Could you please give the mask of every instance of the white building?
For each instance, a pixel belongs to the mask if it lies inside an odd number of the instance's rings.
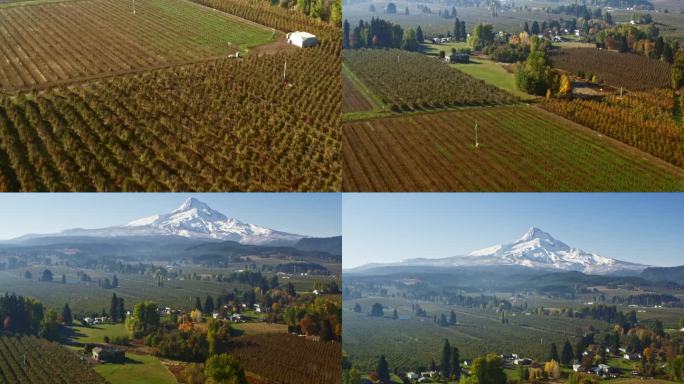
[[[288,43],[304,48],[317,46],[317,40],[316,36],[307,32],[295,31],[297,32],[291,32],[286,35]]]

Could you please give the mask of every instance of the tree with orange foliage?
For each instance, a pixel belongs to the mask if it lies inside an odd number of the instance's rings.
[[[310,318],[308,314],[304,316],[300,322],[300,325],[301,331],[307,335],[314,335],[318,334],[318,326],[317,322]]]

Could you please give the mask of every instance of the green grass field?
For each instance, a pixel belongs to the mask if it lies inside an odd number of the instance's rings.
[[[71,336],[69,341],[77,343],[103,343],[105,335],[111,338],[118,336],[125,336],[128,334],[123,323],[119,323],[117,324],[111,324],[95,325],[91,327],[73,326],[69,327],[69,335]]]
[[[113,384],[166,384],[177,383],[177,381],[171,372],[165,367],[161,363],[158,358],[148,355],[140,355],[128,353],[126,356],[127,360],[126,364],[102,364],[95,366],[94,370]]]
[[[519,90],[515,81],[515,74],[507,71],[494,61],[477,58],[471,58],[470,63],[466,64],[452,64],[451,66],[471,76],[484,81],[508,92],[518,97],[523,100],[532,100],[536,97]]]

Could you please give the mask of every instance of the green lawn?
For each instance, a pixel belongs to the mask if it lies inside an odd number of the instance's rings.
[[[515,82],[515,75],[508,72],[495,62],[490,60],[480,59],[475,59],[471,57],[470,63],[466,64],[453,64],[452,66],[474,77],[482,80],[488,83],[506,91],[524,100],[533,100],[535,97],[519,90]]]
[[[441,44],[425,43],[421,44],[420,51],[428,55],[435,56],[439,56],[440,51],[444,51],[446,55],[450,55],[452,48],[461,49],[470,48],[467,42],[448,42],[450,43]]]
[[[156,357],[148,355],[139,355],[126,353],[127,362],[124,364],[102,364],[95,366],[94,370],[113,384],[122,384],[126,383],[137,384],[157,384],[178,383],[172,373],[167,369],[161,363]]]
[[[91,327],[73,326],[68,328],[73,331],[71,341],[79,343],[103,343],[104,337],[108,336],[111,338],[118,336],[124,336],[128,334],[123,323],[113,324],[99,325]]]

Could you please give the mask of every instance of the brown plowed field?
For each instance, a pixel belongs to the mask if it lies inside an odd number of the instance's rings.
[[[535,107],[510,106],[506,107],[483,108],[395,117],[350,123],[343,125],[343,191],[667,191],[684,189],[684,175],[681,170],[641,152]],[[480,148],[474,149],[474,125],[478,123]]]
[[[373,105],[369,99],[361,92],[358,89],[351,79],[350,79],[344,74],[342,74],[342,113],[351,112],[369,111],[373,109]]]

